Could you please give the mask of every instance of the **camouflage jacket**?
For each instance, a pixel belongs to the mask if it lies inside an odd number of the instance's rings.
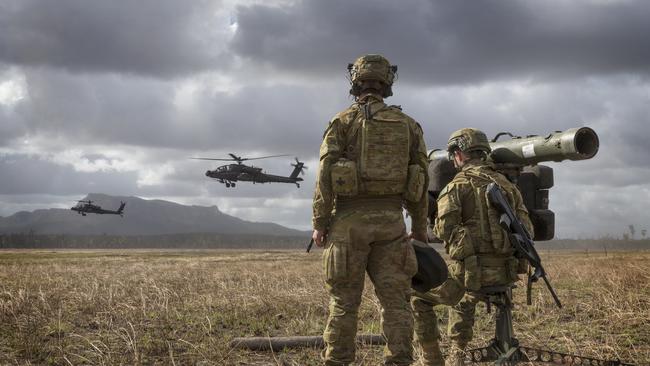
[[[462,260],[473,255],[511,256],[514,250],[498,224],[498,215],[494,209],[490,207],[485,192],[487,185],[491,182],[495,182],[504,192],[510,204],[528,231],[533,235],[533,227],[519,189],[504,176],[496,171],[487,163],[477,160],[467,162],[454,178],[441,192],[437,201],[438,209],[438,215],[435,221],[434,234],[439,238],[444,241],[446,250],[453,260]]]
[[[373,113],[380,110],[389,112],[392,117],[403,121],[408,125],[410,133],[409,164],[416,164],[422,167],[425,174],[424,191],[421,198],[418,202],[402,201],[412,220],[412,231],[426,234],[427,216],[427,199],[426,188],[428,184],[428,178],[426,174],[428,163],[422,129],[418,123],[395,106],[387,106],[379,96],[369,95],[355,103],[345,110],[337,114],[330,122],[324,134],[320,150],[320,161],[313,201],[313,228],[317,230],[324,230],[328,227],[335,205],[336,198],[332,191],[330,169],[333,164],[345,155],[347,148],[355,141],[350,141],[352,134],[348,133],[352,124],[359,113],[363,113],[362,109],[367,103]]]

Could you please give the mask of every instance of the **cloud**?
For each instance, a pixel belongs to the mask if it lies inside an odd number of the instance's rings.
[[[552,192],[551,203],[556,214],[556,237],[565,238],[600,238],[608,235],[621,238],[623,233],[628,233],[628,225],[633,225],[639,229],[650,229],[650,221],[645,204],[650,198],[650,188],[647,184],[615,188],[581,185],[573,184],[558,192]]]
[[[136,174],[132,172],[124,172],[120,174],[116,174],[109,172],[78,172],[71,167],[54,164],[45,160],[31,158],[21,155],[4,156],[0,156],[0,168],[3,173],[0,177],[0,195],[54,195],[69,196],[86,192],[114,192],[118,194],[134,191]]]
[[[365,53],[381,53],[400,66],[400,78],[410,83],[469,84],[523,78],[542,80],[582,77],[591,75],[641,73],[647,75],[650,70],[650,42],[645,35],[650,33],[650,24],[647,20],[650,4],[643,1],[604,2],[600,1],[481,1],[388,1],[365,0],[351,2],[343,0],[324,1],[304,0],[289,6],[257,5],[237,8],[238,29],[232,43],[232,50],[242,56],[277,69],[327,76],[339,72],[356,57]]]
[[[25,74],[27,97],[9,111],[16,126],[10,129],[13,136],[44,136],[43,140],[50,140],[73,144],[115,144],[200,150],[221,150],[243,155],[256,151],[282,150],[286,153],[298,155],[313,154],[323,131],[334,110],[342,108],[348,103],[345,80],[340,79],[341,90],[335,90],[332,85],[294,85],[278,84],[270,85],[240,84],[226,91],[222,84],[212,85],[213,80],[220,79],[218,75],[208,74],[178,81],[157,80],[108,74],[72,74],[60,71],[26,69]],[[287,140],[291,140],[291,150],[286,152]],[[335,97],[323,98],[324,92]]]
[[[13,209],[69,205],[70,197],[81,197],[91,192],[169,199],[184,203],[220,206],[225,212],[251,220],[272,221],[298,228],[309,228],[318,147],[328,119],[351,103],[345,65],[361,54],[380,51],[401,68],[389,104],[399,104],[423,126],[428,148],[444,146],[451,131],[473,125],[492,136],[503,130],[519,135],[540,134],[585,125],[594,128],[600,137],[600,152],[593,160],[553,164],[556,186],[550,191],[551,208],[557,212],[558,236],[568,236],[618,230],[618,222],[639,225],[648,218],[643,197],[650,188],[650,145],[646,143],[650,111],[650,61],[648,3],[639,1],[554,0],[548,1],[388,1],[201,1],[184,4],[169,1],[109,2],[10,0],[0,4],[0,170],[0,204]],[[271,174],[288,175],[294,155],[311,166],[300,189],[288,184],[238,184],[234,190],[205,177],[204,173],[222,163],[190,160],[189,156],[226,157],[229,152],[248,157],[277,154],[293,156],[253,162]],[[616,221],[607,219],[607,212],[616,213]]]
[[[55,67],[74,72],[113,72],[164,77],[171,77],[219,67],[231,61],[222,50],[231,33],[228,13],[219,12],[219,1],[205,1],[181,2],[171,0],[113,1],[88,3],[82,0],[49,1],[45,0],[7,0],[0,5],[0,61],[13,64]]]

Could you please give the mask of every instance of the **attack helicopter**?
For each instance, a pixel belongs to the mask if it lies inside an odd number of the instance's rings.
[[[123,217],[124,208],[126,204],[125,202],[121,202],[120,206],[117,211],[103,209],[99,206],[92,203],[94,202],[90,200],[79,200],[77,204],[70,209],[85,217],[88,213],[101,214],[110,214],[119,215]]]
[[[200,160],[223,161],[234,161],[235,163],[220,166],[213,170],[206,171],[205,176],[216,179],[219,182],[225,184],[227,188],[235,187],[237,181],[244,181],[256,183],[294,183],[299,189],[300,183],[303,179],[297,175],[304,175],[304,170],[308,168],[304,164],[295,157],[296,164],[291,164],[294,168],[289,176],[283,176],[264,173],[261,168],[243,164],[244,161],[286,156],[289,155],[275,155],[251,158],[245,158],[229,153],[231,158],[227,159],[213,158],[204,158],[198,157],[190,159]]]

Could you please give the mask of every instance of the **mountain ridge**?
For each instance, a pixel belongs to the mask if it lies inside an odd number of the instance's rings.
[[[6,217],[0,217],[0,233],[19,233],[85,235],[155,235],[205,233],[232,234],[247,234],[281,236],[304,236],[305,232],[289,228],[273,223],[247,221],[221,212],[217,206],[183,205],[175,202],[157,199],[150,200],[132,196],[114,196],[98,193],[91,193],[82,200],[91,200],[105,209],[116,210],[121,202],[126,202],[124,216],[88,214],[84,217],[69,209],[48,208],[31,211],[21,211]]]

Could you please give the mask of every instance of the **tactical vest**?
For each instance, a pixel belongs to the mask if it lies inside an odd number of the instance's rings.
[[[499,186],[512,207],[516,207],[513,194],[511,189],[516,189],[506,178],[499,174],[478,166],[473,166],[460,172],[459,175],[467,177],[467,181],[473,191],[474,207],[473,213],[468,219],[464,220],[464,225],[470,232],[473,240],[473,253],[479,255],[488,255],[493,254],[499,256],[508,256],[513,254],[514,250],[508,238],[499,224],[499,214],[490,204],[486,191],[489,184],[493,182]]]
[[[483,166],[472,166],[461,171],[454,179],[470,186],[472,193],[473,201],[463,202],[463,214],[461,230],[458,237],[449,249],[450,256],[460,264],[459,268],[465,287],[470,290],[477,290],[484,286],[503,285],[517,281],[517,273],[522,273],[522,268],[526,263],[514,257],[514,250],[508,238],[499,224],[499,214],[491,205],[486,192],[488,184],[493,182],[499,186],[512,207],[516,207],[513,191],[516,187],[503,176]]]
[[[331,171],[333,191],[339,196],[345,197],[366,196],[402,195],[408,200],[412,196],[421,197],[424,183],[424,172],[409,165],[412,144],[410,127],[405,117],[397,107],[387,105],[383,103],[370,101],[366,103],[353,105],[355,112],[345,134],[343,158],[333,164]],[[421,181],[419,187],[417,181]]]

